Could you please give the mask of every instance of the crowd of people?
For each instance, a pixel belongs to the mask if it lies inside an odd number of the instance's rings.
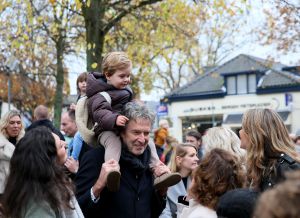
[[[277,112],[271,109],[256,108],[246,111],[243,116],[241,129],[237,134],[230,129],[221,126],[209,128],[202,136],[197,130],[186,131],[183,143],[177,140],[169,131],[170,125],[168,119],[160,119],[158,129],[153,129],[155,114],[141,102],[134,99],[130,84],[132,62],[124,52],[110,52],[103,59],[102,73],[81,73],[77,79],[78,101],[71,105],[69,110],[62,113],[60,130],[53,126],[47,106],[41,105],[37,106],[33,114],[34,122],[25,129],[20,112],[11,110],[0,119],[0,217],[15,218],[75,218],[88,217],[129,218],[138,217],[151,218],[155,217],[164,218],[265,218],[286,217],[293,218],[300,217],[300,155],[297,151],[298,135],[291,136]],[[88,117],[82,120],[83,111],[86,110]],[[84,100],[87,104],[80,104]]]

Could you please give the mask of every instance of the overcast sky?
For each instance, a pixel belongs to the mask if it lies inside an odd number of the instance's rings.
[[[258,26],[264,20],[264,16],[262,10],[262,0],[251,0],[252,6],[251,11],[248,11],[247,16],[247,24],[245,25],[245,29],[244,34],[241,34],[242,39],[243,38],[247,37],[249,42],[242,47],[235,51],[224,60],[223,63],[231,59],[240,54],[247,54],[261,58],[266,59],[272,57],[276,61],[280,62],[287,65],[300,65],[300,52],[296,53],[290,53],[284,55],[276,51],[274,46],[264,46],[260,45],[256,40],[257,36],[256,34],[249,34],[250,30]],[[76,79],[78,75],[82,72],[86,71],[86,64],[85,59],[73,57],[67,57],[67,64],[69,68],[69,78],[71,90],[71,94],[76,94]],[[156,101],[164,95],[158,91],[151,91],[153,92],[149,95],[142,94],[141,99],[147,101],[152,100]]]

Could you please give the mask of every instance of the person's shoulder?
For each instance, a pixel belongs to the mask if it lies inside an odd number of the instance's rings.
[[[207,207],[203,206],[194,200],[192,198],[189,202],[189,206],[183,208],[181,213],[180,213],[178,217],[181,218],[187,217],[196,218],[217,218],[217,215],[215,211]]]
[[[280,168],[284,171],[286,171],[300,169],[300,163],[298,162],[290,156],[286,154],[281,154],[279,159],[278,160],[278,168]]]
[[[8,140],[2,132],[0,132],[0,147],[2,150],[2,152],[0,154],[0,159],[6,159],[11,157],[14,151],[15,147],[12,143],[8,141]]]
[[[126,90],[132,94],[133,94],[133,91],[130,85],[129,84],[126,88]]]
[[[45,218],[49,218],[56,217],[55,211],[53,210],[47,202],[43,201],[39,202],[35,201],[31,201],[28,203],[28,207],[27,205],[26,210],[24,218],[38,218],[42,217]]]
[[[26,128],[26,131],[28,131],[37,127],[44,126],[50,128],[52,130],[54,127],[53,123],[49,120],[47,119],[43,119],[41,120],[37,120],[33,122],[32,123],[31,125]]]
[[[94,97],[98,97],[97,93],[104,91],[107,91],[105,90],[109,89],[110,85],[106,83],[106,82],[102,74],[101,73],[93,72],[88,75],[87,82],[88,86],[87,84],[86,96],[90,99]]]
[[[91,160],[96,160],[98,161],[104,159],[105,150],[103,146],[98,146],[100,147],[92,148],[84,153],[83,158],[82,156],[82,161],[80,162],[85,162],[85,161],[89,162]]]
[[[9,141],[7,139],[1,131],[0,134],[0,141]]]

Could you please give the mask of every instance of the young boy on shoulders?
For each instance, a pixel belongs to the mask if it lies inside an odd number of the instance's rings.
[[[94,130],[95,134],[98,138],[98,143],[105,147],[105,161],[113,159],[119,162],[121,151],[121,142],[117,132],[118,127],[124,126],[128,120],[128,118],[119,114],[124,105],[132,100],[133,93],[129,85],[130,81],[132,66],[132,62],[124,52],[110,52],[104,58],[102,64],[102,73],[93,72],[88,75],[87,84],[87,89],[86,93],[88,98],[88,107],[89,115],[92,119],[95,126]],[[154,143],[150,140],[149,145],[151,152],[150,164],[149,165],[155,176],[154,184],[157,189],[163,189],[176,184],[181,180],[180,174],[174,173],[170,173],[170,170],[159,160]],[[120,179],[121,175],[119,171],[111,171],[107,177],[107,188],[111,191],[117,191],[119,188]],[[162,175],[158,175],[159,167],[164,172]]]

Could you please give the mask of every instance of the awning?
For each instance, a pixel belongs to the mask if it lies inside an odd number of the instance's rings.
[[[241,113],[237,113],[239,114],[228,114],[223,117],[225,117],[225,121],[224,119],[223,124],[240,124],[240,126],[242,122],[242,118],[243,114]],[[277,112],[285,123],[288,119],[290,112],[291,111],[280,111],[282,112]]]

